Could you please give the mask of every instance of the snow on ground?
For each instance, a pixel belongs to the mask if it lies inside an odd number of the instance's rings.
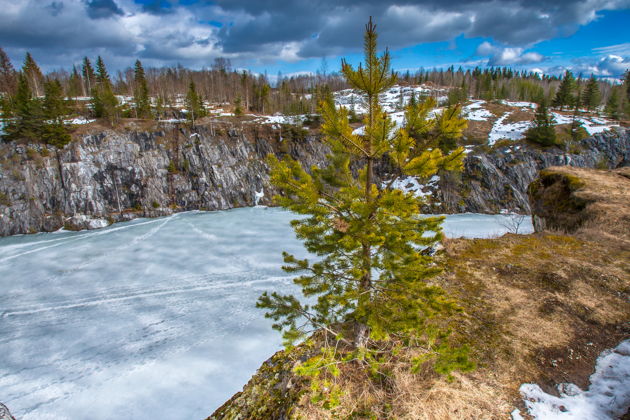
[[[446,95],[448,89],[440,89],[425,85],[413,86],[404,86],[396,85],[379,95],[379,99],[384,111],[390,113],[402,110],[411,101],[412,93],[419,101],[422,97],[431,96],[435,96],[439,104],[447,100]],[[365,102],[365,98],[351,89],[346,89],[334,93],[335,104],[339,107],[342,106],[350,110],[353,108],[357,114],[363,114],[367,112],[367,108]]]
[[[508,106],[520,108],[527,108],[534,109],[538,108],[536,103],[521,101],[513,101],[501,100],[501,103]]]
[[[529,121],[520,121],[512,123],[504,123],[511,113],[512,112],[507,112],[496,120],[488,136],[488,145],[493,145],[496,141],[501,139],[518,140],[524,138],[524,132],[533,124]]]
[[[255,121],[264,124],[299,124],[309,117],[306,115],[285,115],[277,113],[273,115],[268,115],[256,116]]]
[[[265,290],[296,294],[296,289],[288,275],[281,270],[283,249],[301,258],[308,257],[301,243],[295,238],[288,222],[297,216],[277,208],[258,207],[214,212],[190,212],[159,219],[141,219],[117,224],[95,231],[47,233],[0,238],[0,386],[2,402],[21,420],[81,419],[100,420],[118,418],[183,420],[206,417],[242,387],[263,361],[281,348],[281,336],[255,305],[258,296]],[[506,232],[501,222],[503,216],[462,214],[447,216],[444,229],[447,236],[487,237]]]
[[[78,125],[82,125],[91,123],[97,120],[93,119],[87,119],[84,117],[79,117],[71,119],[63,121],[68,124]]]
[[[609,420],[620,418],[626,411],[630,405],[630,340],[625,340],[614,349],[604,351],[597,360],[595,373],[591,375],[589,388],[585,392],[573,384],[562,384],[558,386],[560,398],[546,393],[536,384],[523,384],[520,388],[528,413],[535,419],[546,420],[581,419],[598,420]],[[511,415],[514,420],[523,419],[519,411],[515,410]]]
[[[476,121],[485,121],[489,118],[493,118],[495,116],[490,112],[482,106],[487,102],[483,100],[474,100],[472,103],[462,108],[462,114],[466,119]]]

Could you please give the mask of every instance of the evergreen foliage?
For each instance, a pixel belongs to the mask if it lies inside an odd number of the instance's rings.
[[[139,59],[137,60],[134,69],[134,98],[136,117],[139,118],[147,118],[151,117],[151,112],[149,94],[148,86],[144,69]]]
[[[5,138],[8,140],[20,140],[35,141],[39,140],[40,129],[43,123],[43,118],[41,104],[39,100],[33,97],[26,75],[21,71],[18,76],[17,88],[16,93],[13,99],[10,116],[13,118],[7,122],[5,129]]]
[[[270,154],[271,180],[283,193],[274,198],[279,205],[306,217],[292,222],[293,227],[308,251],[318,256],[316,261],[302,260],[284,252],[284,271],[302,274],[293,281],[301,287],[308,304],[292,295],[263,293],[256,306],[267,310],[266,316],[275,320],[274,328],[281,330],[288,345],[316,330],[322,330],[334,343],[297,368],[298,373],[311,377],[315,396],[333,406],[340,390],[328,382],[339,374],[339,365],[354,362],[376,373],[386,353],[401,345],[422,348],[426,351],[415,363],[433,359],[442,372],[449,373],[453,368],[472,369],[464,348],[454,349],[447,344],[448,331],[438,327],[438,322],[460,310],[440,287],[427,282],[441,270],[434,259],[421,251],[436,244],[442,238],[441,227],[442,217],[419,217],[423,199],[392,187],[394,179],[384,185],[377,185],[373,174],[375,162],[386,157],[405,175],[428,178],[440,170],[458,170],[462,167],[463,148],[446,154],[437,147],[425,147],[439,143],[439,134],[449,137],[460,135],[464,125],[455,112],[445,112],[432,134],[427,134],[419,141],[409,135],[410,131],[424,133],[418,122],[427,119],[427,115],[413,115],[427,111],[436,101],[429,100],[407,110],[406,128],[398,129],[379,105],[379,95],[396,83],[397,77],[390,69],[390,53],[376,56],[376,28],[370,20],[366,27],[364,47],[366,61],[356,69],[342,60],[342,72],[351,86],[365,97],[368,111],[365,117],[365,135],[355,135],[348,122],[348,110],[337,109],[331,99],[321,102],[325,139],[331,149],[330,164],[324,168],[313,167],[308,171],[288,156],[281,161]],[[357,177],[350,168],[359,168]],[[442,127],[452,131],[439,133]]]
[[[96,87],[96,75],[91,63],[88,57],[84,57],[82,66],[83,88],[83,96],[86,96],[92,94],[92,89]]]
[[[101,57],[99,56],[97,60],[96,74],[95,79],[96,83],[91,92],[92,98],[92,106],[95,117],[100,118],[107,118],[112,125],[118,120],[119,116],[118,101],[115,95],[114,96],[111,80]]]
[[[549,113],[545,100],[539,104],[539,105],[536,111],[532,127],[525,132],[525,136],[527,140],[541,145],[546,147],[556,145],[557,141],[553,118]]]
[[[189,85],[188,91],[186,97],[186,108],[188,112],[187,116],[193,125],[196,120],[205,116],[206,114],[204,105],[202,100],[198,94],[196,88],[195,84],[192,80]]]
[[[73,66],[73,70],[68,81],[67,96],[71,98],[75,98],[82,95],[83,90],[81,77],[76,67],[77,66]]]
[[[9,58],[5,52],[1,47],[0,50],[0,96],[5,97],[10,96],[14,94],[17,87],[17,75],[13,66]]]
[[[571,107],[574,103],[575,99],[574,94],[576,87],[576,81],[571,72],[567,70],[564,76],[553,101],[553,106],[559,107],[562,110],[566,106]]]
[[[43,75],[39,67],[29,52],[27,52],[25,58],[24,65],[23,63],[22,71],[26,77],[29,84],[31,90],[36,97],[41,96],[41,91],[43,80]]]
[[[583,106],[589,111],[599,106],[601,100],[601,96],[599,88],[596,79],[592,74],[587,83],[582,100]]]
[[[613,87],[605,107],[605,113],[611,118],[618,121],[621,117],[621,109],[620,92],[619,94],[620,88],[618,87]]]
[[[44,87],[45,95],[43,103],[43,113],[45,121],[41,126],[41,140],[45,143],[58,147],[62,147],[69,143],[71,139],[63,120],[63,116],[68,113],[67,106],[63,94],[62,86],[58,80],[49,80],[44,83]]]

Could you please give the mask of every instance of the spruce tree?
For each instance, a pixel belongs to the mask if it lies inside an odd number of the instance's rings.
[[[150,102],[148,89],[148,85],[146,80],[145,73],[140,60],[137,60],[134,68],[134,100],[136,115],[137,118],[151,118],[151,113]]]
[[[6,98],[14,94],[17,87],[17,75],[13,66],[8,56],[2,48],[0,48],[0,96]]]
[[[186,97],[186,101],[187,117],[193,125],[196,120],[205,116],[205,110],[202,100],[197,93],[195,84],[192,80],[189,85],[188,91]]]
[[[556,134],[555,130],[553,117],[549,114],[547,106],[545,101],[542,101],[537,108],[533,122],[533,126],[526,131],[525,134],[526,139],[530,141],[546,147],[557,144]]]
[[[102,58],[99,56],[97,60],[96,79],[96,83],[92,90],[92,104],[94,113],[97,118],[107,118],[112,125],[119,118],[118,101],[113,92],[113,89],[110,78]]]
[[[41,96],[41,91],[43,80],[43,75],[39,67],[29,52],[27,52],[25,58],[22,70],[26,77],[33,94],[37,97]]]
[[[611,118],[615,120],[620,120],[621,116],[620,110],[621,106],[619,90],[620,90],[617,86],[613,86],[608,100],[605,107],[605,113]]]
[[[82,66],[83,88],[83,96],[91,95],[92,91],[96,86],[96,75],[91,63],[88,57],[84,57]]]
[[[559,87],[555,97],[553,101],[553,106],[559,107],[562,110],[566,106],[573,106],[575,98],[574,95],[574,91],[576,87],[576,83],[572,73],[567,70],[563,79]]]
[[[10,116],[13,118],[7,124],[5,128],[5,138],[9,140],[17,140],[38,141],[40,138],[41,128],[44,123],[44,118],[40,101],[33,97],[26,75],[21,71],[18,76],[18,80],[16,93],[13,99]]]
[[[430,177],[439,169],[454,170],[462,167],[463,148],[459,148],[449,154],[443,154],[439,148],[423,148],[410,137],[406,128],[397,128],[379,104],[379,95],[395,84],[397,77],[390,69],[390,53],[376,56],[376,28],[370,19],[365,32],[365,62],[356,69],[342,60],[342,72],[349,85],[364,96],[367,107],[364,135],[356,135],[348,122],[348,111],[344,108],[337,109],[331,99],[321,103],[325,140],[330,147],[329,165],[324,168],[314,166],[307,171],[289,156],[280,161],[270,154],[271,182],[283,192],[274,198],[277,204],[306,217],[292,221],[292,226],[308,251],[318,256],[316,261],[302,260],[285,253],[285,271],[302,274],[293,281],[302,288],[306,301],[290,295],[263,293],[256,306],[267,310],[266,316],[275,320],[274,328],[282,331],[286,343],[290,344],[317,330],[328,337],[320,354],[303,363],[297,371],[313,378],[313,391],[329,395],[337,391],[326,384],[326,378],[338,374],[338,365],[346,362],[378,369],[380,357],[402,343],[412,347],[420,343],[427,346],[420,357],[411,361],[417,367],[427,359],[436,358],[445,373],[455,368],[471,369],[465,349],[454,349],[447,345],[447,334],[434,323],[438,319],[451,315],[459,309],[442,289],[427,282],[441,270],[432,257],[421,251],[442,239],[441,227],[442,217],[419,217],[423,199],[394,188],[394,178],[383,184],[377,183],[374,173],[374,164],[386,156],[406,176]],[[358,168],[358,177],[352,170]]]
[[[583,104],[589,112],[600,104],[601,97],[598,85],[594,75],[591,74],[586,86],[582,100]]]
[[[41,129],[41,139],[46,143],[58,147],[62,147],[70,142],[70,136],[65,125],[63,118],[68,113],[68,109],[64,99],[62,86],[58,80],[49,80],[44,83],[45,96],[43,103],[43,113],[46,120]]]
[[[82,95],[82,81],[76,66],[73,66],[73,70],[69,78],[68,83],[68,88],[67,93],[69,98],[76,98]]]

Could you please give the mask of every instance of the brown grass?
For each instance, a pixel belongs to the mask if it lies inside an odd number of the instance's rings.
[[[514,408],[523,408],[519,388],[522,383],[537,383],[548,392],[555,392],[555,384],[569,381],[585,389],[599,354],[630,335],[630,250],[624,241],[630,231],[628,183],[630,179],[630,168],[617,172],[553,168],[579,178],[585,183],[576,193],[593,201],[586,209],[594,214],[589,223],[572,236],[550,232],[522,235],[509,234],[497,239],[455,239],[445,241],[444,261],[448,269],[437,281],[461,302],[466,313],[455,322],[455,338],[471,344],[478,369],[470,374],[456,375],[456,380],[450,383],[427,368],[418,374],[411,374],[403,357],[391,366],[390,376],[384,385],[378,386],[355,371],[343,371],[341,383],[346,392],[338,409],[328,412],[304,397],[294,413],[298,418],[313,419],[342,418],[457,419],[505,419]]]

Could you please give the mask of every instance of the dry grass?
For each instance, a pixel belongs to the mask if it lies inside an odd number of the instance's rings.
[[[456,380],[450,383],[427,369],[413,375],[404,363],[404,356],[392,366],[389,378],[379,385],[355,372],[344,371],[341,382],[346,391],[340,407],[334,411],[325,410],[303,398],[295,413],[297,417],[308,419],[344,418],[455,419],[505,419],[515,407],[523,408],[518,389],[522,383],[535,382],[549,392],[555,392],[555,384],[568,381],[586,388],[598,354],[630,335],[630,251],[624,241],[630,231],[628,192],[625,176],[630,177],[630,170],[620,174],[616,172],[553,168],[583,179],[585,184],[577,193],[593,202],[586,209],[594,214],[589,223],[572,236],[549,232],[526,235],[506,235],[498,239],[447,240],[444,258],[448,269],[437,281],[460,301],[466,313],[455,323],[456,338],[471,344],[478,369],[470,374],[456,375]]]

